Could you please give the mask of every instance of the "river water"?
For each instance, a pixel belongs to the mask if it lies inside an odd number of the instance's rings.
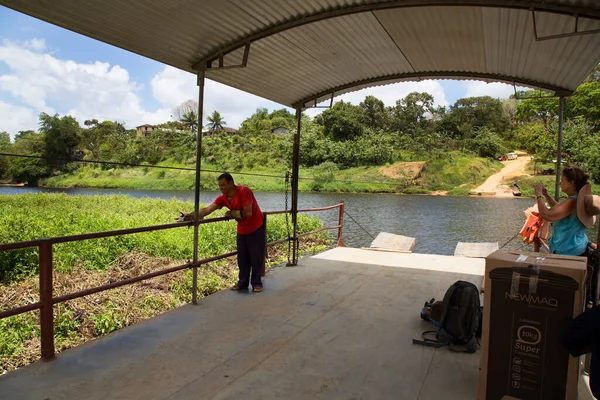
[[[534,203],[534,199],[428,196],[398,195],[393,194],[299,193],[299,208],[308,208],[330,206],[344,199],[347,214],[344,218],[343,239],[349,247],[368,247],[375,236],[380,232],[387,232],[416,238],[416,244],[412,252],[432,254],[452,255],[458,242],[497,242],[506,249],[533,249],[522,243],[519,236],[510,241],[519,231],[525,222],[525,215],[523,211]],[[138,198],[146,197],[167,199],[174,198],[193,201],[194,192],[190,191],[157,191],[102,189],[62,189],[11,187],[0,187],[0,193],[5,195],[26,193],[59,192],[77,195],[108,194],[124,194]],[[255,192],[255,196],[263,211],[283,210],[285,206],[285,193]],[[338,209],[330,211],[311,213],[318,216],[328,225],[337,225]],[[212,202],[219,193],[210,191],[201,193],[200,200],[204,203]],[[591,240],[596,241],[596,228],[592,227],[588,233]],[[288,195],[288,208],[291,208],[291,195]]]

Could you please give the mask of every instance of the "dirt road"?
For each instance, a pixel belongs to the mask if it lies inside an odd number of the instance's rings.
[[[527,165],[531,160],[531,156],[524,154],[519,154],[519,157],[515,160],[503,161],[504,167],[501,171],[491,176],[480,186],[472,190],[471,194],[477,195],[501,197],[514,197],[510,188],[506,183],[509,183],[514,177],[518,177],[523,175],[527,175],[526,170]]]

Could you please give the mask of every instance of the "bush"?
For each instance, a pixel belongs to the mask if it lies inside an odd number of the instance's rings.
[[[313,176],[316,183],[321,185],[325,183],[329,182],[335,179],[335,175],[339,170],[338,166],[334,163],[330,161],[327,161],[313,168]]]
[[[144,198],[138,199],[120,195],[102,196],[72,196],[64,194],[44,194],[0,196],[0,208],[4,211],[0,216],[0,242],[5,243],[17,242],[49,237],[72,235],[170,223],[179,215],[179,210],[193,210],[193,202]],[[75,264],[93,270],[106,269],[118,256],[137,249],[153,257],[166,257],[177,260],[192,259],[193,231],[185,228],[157,231],[53,245],[53,267],[59,271],[69,271]],[[199,225],[200,236],[199,257],[204,258],[234,250],[236,245],[235,221]],[[0,252],[0,283],[19,280],[36,273],[38,269],[38,248],[30,248]],[[285,215],[269,216],[268,235],[285,237]],[[298,221],[300,233],[316,229],[323,225],[318,217],[299,215]],[[214,216],[221,216],[225,210],[217,211]]]

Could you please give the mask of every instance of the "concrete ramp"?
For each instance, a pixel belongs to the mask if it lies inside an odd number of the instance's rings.
[[[388,251],[392,251],[408,253],[411,252],[416,242],[415,238],[384,232],[380,232],[376,238],[372,242],[368,250]]]
[[[497,242],[482,242],[478,243],[468,242],[459,242],[454,252],[454,256],[469,257],[480,258],[484,258],[497,250],[498,250],[499,246]]]
[[[198,305],[188,305],[105,337],[59,354],[57,360],[47,363],[37,363],[0,377],[0,395],[1,399],[261,399],[283,398],[288,399],[360,399],[471,400],[476,397],[479,353],[463,354],[411,344],[413,339],[434,326],[419,318],[420,307],[431,297],[441,298],[449,286],[460,278],[481,285],[484,260],[444,256],[371,252],[349,248],[338,248],[301,260],[299,266],[279,268],[267,274],[264,293],[224,291],[200,300]]]

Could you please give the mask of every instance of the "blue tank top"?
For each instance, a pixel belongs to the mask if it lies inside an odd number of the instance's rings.
[[[553,223],[553,234],[548,244],[551,252],[558,254],[572,256],[578,256],[584,253],[588,244],[587,229],[579,219],[577,215],[577,208],[570,217],[566,217]],[[577,195],[571,196],[571,198],[577,199]]]

